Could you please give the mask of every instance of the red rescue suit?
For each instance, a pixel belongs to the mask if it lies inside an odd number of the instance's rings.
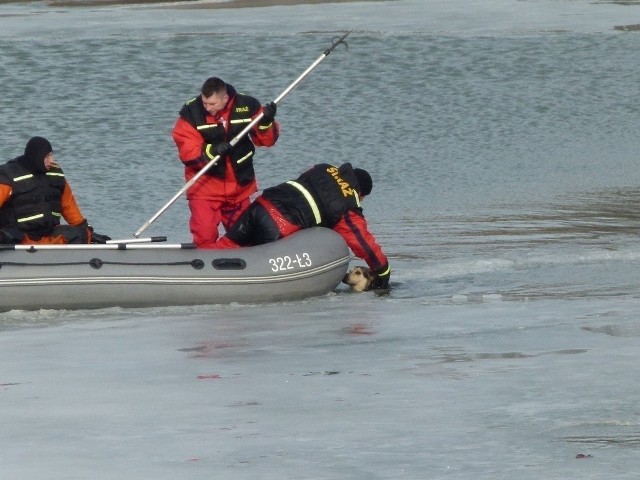
[[[354,254],[365,261],[369,267],[377,273],[388,272],[388,260],[374,236],[370,233],[360,205],[359,186],[351,164],[347,163],[339,167],[327,164],[317,164],[294,181],[290,181],[265,190],[216,245],[219,248],[262,244],[288,236],[298,230],[318,226],[331,228],[342,236]]]
[[[222,158],[203,175],[198,180],[187,192],[187,198],[191,212],[190,227],[194,242],[200,247],[210,246],[218,238],[218,226],[221,222],[227,230],[248,206],[250,195],[258,190],[253,165],[255,146],[269,147],[275,144],[279,135],[279,124],[275,121],[268,124],[259,123],[235,145],[230,155]],[[212,159],[206,152],[221,142],[228,142],[236,136],[262,111],[262,107],[256,98],[238,93],[232,86],[227,84],[227,92],[229,99],[225,107],[214,116],[205,110],[200,96],[188,101],[182,108],[172,132],[172,136],[178,149],[179,157],[185,167],[185,181],[189,181],[197,172]]]

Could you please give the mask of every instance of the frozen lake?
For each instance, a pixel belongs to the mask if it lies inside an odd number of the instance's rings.
[[[213,479],[532,479],[632,479],[639,470],[640,422],[637,409],[640,324],[639,171],[637,33],[615,27],[640,24],[639,6],[587,1],[398,1],[230,10],[184,10],[153,7],[50,8],[41,3],[0,6],[0,107],[4,120],[0,154],[7,160],[19,154],[29,136],[49,137],[82,208],[98,232],[127,238],[182,186],[182,171],[169,133],[181,105],[209,75],[216,74],[263,101],[275,97],[323,51],[337,33],[350,29],[349,50],[337,49],[277,110],[284,132],[274,149],[258,152],[256,167],[261,188],[287,180],[312,163],[349,161],[372,172],[375,190],[364,204],[366,217],[392,263],[391,295],[337,293],[301,302],[181,308],[0,312],[0,478],[14,480]],[[188,242],[186,205],[180,200],[147,233]]]

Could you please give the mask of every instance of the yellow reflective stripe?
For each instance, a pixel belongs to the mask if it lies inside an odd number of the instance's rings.
[[[44,214],[37,214],[32,216],[19,218],[16,220],[20,223],[22,223],[31,221],[39,219],[44,217]],[[52,215],[56,217],[62,218],[62,214],[58,212],[51,212]]]
[[[390,267],[388,266],[386,270],[383,272],[378,274],[378,276],[384,276],[390,273]]]
[[[253,152],[249,152],[248,154],[241,158],[237,160],[237,164],[239,164],[245,161],[250,158],[253,154]]]
[[[49,176],[64,177],[65,175],[63,173],[59,172],[47,172],[46,175]]]
[[[44,217],[44,214],[37,214],[32,216],[19,218],[17,220],[19,223],[26,222],[39,219]],[[62,214],[58,212],[51,212],[52,215],[58,217],[62,218]]]
[[[217,124],[206,124],[204,125],[200,125],[195,128],[198,130],[203,130],[215,128],[219,127],[219,125]]]
[[[212,148],[212,144],[207,144],[206,148],[205,149],[205,154],[208,155],[206,156],[212,160],[216,157],[210,150]]]
[[[241,118],[243,119],[238,119],[230,120],[230,124],[236,124],[249,123],[253,120],[250,118]]]
[[[321,224],[322,218],[321,220],[321,215],[318,207],[313,197],[307,189],[300,184],[294,181],[287,181],[285,182],[293,186],[301,192],[304,196],[309,204],[311,208],[315,218],[316,224]]]
[[[261,130],[265,130],[271,128],[273,124],[273,122],[272,122],[267,125],[263,125],[259,124],[258,126],[260,131]]]
[[[27,174],[25,175],[13,178],[14,183],[15,182],[22,181],[28,179],[33,178],[33,174]]]
[[[38,214],[29,217],[17,218],[18,223],[21,223],[30,221],[42,218],[44,217],[44,214]]]

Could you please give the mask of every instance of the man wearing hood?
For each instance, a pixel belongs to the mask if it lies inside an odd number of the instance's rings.
[[[318,226],[332,229],[342,236],[355,255],[364,260],[377,276],[371,289],[388,289],[391,271],[388,260],[374,236],[369,230],[361,205],[363,198],[371,193],[373,184],[371,176],[366,170],[353,167],[349,162],[339,166],[328,164],[316,164],[297,178],[264,190],[223,237],[213,244],[213,248],[228,249],[267,243],[286,237],[302,229],[311,228]]]
[[[80,211],[70,187],[61,168],[55,161],[51,144],[48,140],[42,137],[33,137],[28,142],[22,155],[0,166],[0,244],[50,244],[91,243],[93,231]],[[108,237],[95,234],[94,243],[103,243]],[[69,225],[60,225],[61,216]]]

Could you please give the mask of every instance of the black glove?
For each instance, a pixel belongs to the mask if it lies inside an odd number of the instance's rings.
[[[0,230],[0,244],[7,245],[13,244],[15,243],[11,235]]]
[[[22,241],[24,237],[24,233],[16,227],[12,226],[8,226],[0,230],[0,244],[18,244]]]
[[[382,290],[380,289],[389,290],[389,284],[391,269],[387,266],[376,273],[376,277],[373,281],[370,288],[372,290]]]
[[[215,145],[208,144],[205,149],[205,153],[209,159],[213,159],[217,156],[223,158],[229,154],[233,148],[231,144],[227,142],[221,142]]]
[[[87,227],[91,233],[91,243],[96,244],[106,244],[107,240],[111,240],[111,237],[101,234],[95,232],[92,226],[87,224]]]
[[[111,240],[111,237],[107,235],[100,234],[95,232],[92,233],[91,243],[98,244],[106,244],[108,240]]]
[[[263,106],[263,116],[261,120],[261,124],[269,124],[273,122],[277,111],[277,104],[273,102],[269,102]]]

